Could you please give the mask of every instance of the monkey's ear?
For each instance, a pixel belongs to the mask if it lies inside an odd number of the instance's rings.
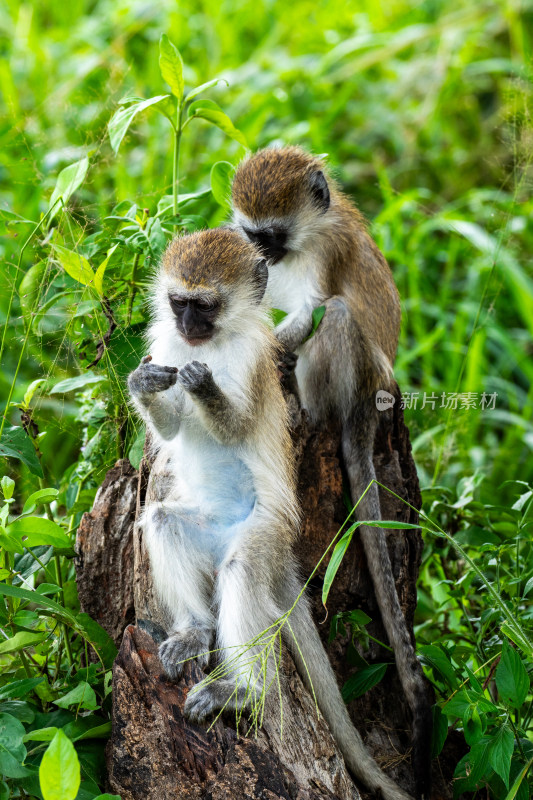
[[[266,260],[263,258],[256,261],[254,268],[255,295],[257,303],[260,303],[265,293],[268,279],[268,269]]]
[[[324,213],[328,210],[330,203],[330,193],[327,181],[324,174],[320,169],[311,173],[309,180],[311,194],[316,204],[322,211]]]

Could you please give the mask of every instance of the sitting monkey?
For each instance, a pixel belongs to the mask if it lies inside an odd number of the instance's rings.
[[[152,291],[153,319],[148,331],[149,354],[129,377],[129,387],[135,406],[146,423],[157,452],[150,479],[151,483],[141,521],[157,594],[172,619],[171,630],[158,651],[168,677],[179,678],[185,660],[195,657],[204,667],[214,642],[232,673],[202,685],[188,695],[184,712],[195,722],[222,708],[239,708],[251,702],[250,684],[260,691],[261,675],[250,676],[248,643],[271,626],[292,607],[301,589],[291,548],[298,530],[299,512],[295,491],[295,469],[286,408],[275,365],[276,342],[268,324],[268,310],[264,298],[268,275],[265,261],[256,247],[231,230],[209,230],[175,239],[166,251]],[[310,685],[352,772],[387,800],[408,800],[409,796],[382,772],[366,750],[349,717],[327,657],[311,617],[305,598],[300,599],[290,614],[290,630],[282,629],[303,678]]]

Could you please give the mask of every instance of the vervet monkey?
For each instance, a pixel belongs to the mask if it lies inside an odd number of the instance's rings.
[[[228,229],[205,231],[175,239],[167,249],[153,287],[153,321],[148,330],[148,355],[128,379],[133,402],[145,421],[157,451],[141,521],[157,594],[173,621],[168,636],[158,651],[168,677],[179,678],[184,660],[194,657],[204,667],[214,643],[231,666],[232,674],[201,685],[187,696],[184,712],[196,722],[217,710],[240,707],[250,701],[249,653],[236,658],[235,653],[273,624],[293,605],[301,589],[291,549],[300,521],[295,491],[294,458],[288,430],[287,411],[275,367],[276,342],[268,323],[268,310],[264,298],[268,271],[259,250]],[[311,682],[318,704],[355,776],[388,800],[408,800],[409,796],[378,768],[351,722],[304,597],[288,618],[298,646],[288,633],[287,642],[305,681]]]
[[[275,329],[275,335],[288,354],[297,354],[295,373],[302,404],[316,423],[335,417],[342,421],[342,453],[350,485],[352,503],[356,503],[375,476],[372,458],[378,417],[376,391],[390,390],[400,324],[400,305],[397,290],[385,259],[369,235],[361,214],[326,174],[323,161],[295,147],[263,149],[239,165],[232,184],[233,228],[260,247],[269,267],[267,294],[271,305],[288,313]],[[412,713],[413,764],[419,797],[429,798],[432,721],[428,691],[398,599],[384,530],[362,526],[360,532],[384,625],[394,651],[398,673]],[[378,486],[374,483],[362,498],[356,512],[360,520],[381,520]],[[325,315],[311,339],[313,309],[325,304]]]

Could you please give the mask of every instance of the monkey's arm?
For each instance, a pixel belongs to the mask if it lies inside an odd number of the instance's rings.
[[[209,430],[220,442],[229,443],[242,440],[246,434],[251,418],[249,409],[244,401],[244,396],[237,397],[237,393],[232,397],[228,391],[223,391],[216,383],[210,369],[206,364],[193,360],[180,369],[177,378],[179,384],[191,397],[196,404]]]
[[[312,331],[312,317],[313,307],[306,305],[285,317],[281,323],[275,328],[274,332],[276,337],[286,350],[294,352],[297,348]]]
[[[177,433],[180,425],[182,405],[176,397],[170,398],[166,391],[176,384],[177,374],[177,369],[173,367],[161,366],[150,363],[150,357],[145,357],[139,366],[128,378],[128,386],[133,400],[137,409],[144,420],[163,440],[172,440]]]

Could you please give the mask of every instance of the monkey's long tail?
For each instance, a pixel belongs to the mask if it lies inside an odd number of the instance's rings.
[[[412,714],[412,742],[413,750],[412,763],[416,784],[416,793],[419,800],[429,800],[431,796],[431,751],[432,717],[429,691],[408,630],[395,585],[384,529],[361,526],[360,533],[384,627],[394,652],[399,677]],[[351,494],[354,503],[360,498],[371,481],[376,478],[368,443],[368,427],[355,424],[344,432],[343,445],[345,464],[350,481]],[[363,520],[381,520],[378,486],[374,483],[357,507],[357,518]]]
[[[352,723],[338,687],[335,676],[311,616],[306,599],[302,596],[289,617],[290,630],[286,634],[286,642],[294,657],[300,674],[309,688],[313,691],[321,712],[325,718],[351,772],[367,787],[386,800],[412,800],[411,796],[400,788],[394,781],[384,774],[367,750],[359,733]]]

